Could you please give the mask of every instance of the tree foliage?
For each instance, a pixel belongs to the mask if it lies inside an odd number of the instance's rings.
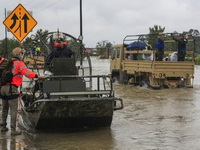
[[[96,48],[98,53],[101,55],[105,54],[110,48],[111,50],[112,44],[113,43],[111,43],[107,40],[104,40],[97,42]]]
[[[190,41],[191,38],[192,40],[193,38],[194,42],[189,42],[187,44],[187,51],[191,51],[195,50],[195,53],[200,53],[200,34],[198,30],[196,29],[191,29],[188,31],[184,31],[181,33],[186,34],[186,33],[189,34],[189,40]],[[176,31],[174,31],[173,34],[178,36],[179,33]]]
[[[20,42],[14,38],[6,38],[2,40],[0,44],[0,54],[5,57],[7,57],[11,56],[11,53],[14,48],[17,47],[21,46]]]
[[[163,33],[165,31],[165,27],[161,28],[163,27],[157,25],[153,25],[155,26],[151,28],[150,26],[149,29],[149,33],[148,44],[152,46],[153,49],[155,49],[155,44],[157,40],[157,37],[158,33]]]
[[[6,38],[2,40],[1,39],[0,48],[0,54],[4,56],[5,57],[9,57],[10,55],[11,57],[12,51],[15,47],[19,47],[24,48],[26,49],[32,45],[32,39],[29,37],[25,38],[25,39],[22,43],[18,41],[18,40],[13,37],[14,38]],[[44,30],[44,31],[41,29],[39,29],[35,34],[35,36],[36,38],[42,35],[44,35],[48,33],[48,30]],[[48,37],[44,36],[43,39],[44,41],[48,41],[45,39]]]
[[[199,54],[200,54],[200,32],[196,29],[190,29],[189,32],[189,34],[192,34],[195,40],[195,52]]]
[[[81,56],[80,51],[81,47],[80,49],[80,44],[76,41],[71,39],[71,40],[68,41],[68,44],[71,50],[72,49],[74,53],[75,51],[75,56],[76,60],[80,60]]]

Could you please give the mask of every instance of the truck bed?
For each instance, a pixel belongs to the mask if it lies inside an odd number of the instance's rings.
[[[155,78],[160,78],[160,74],[164,75],[165,73],[165,77],[183,77],[187,76],[191,78],[192,76],[193,78],[194,70],[194,62],[179,62],[161,61],[143,61],[137,60],[139,61],[131,60],[124,60],[122,64],[123,68],[123,71],[125,71],[129,74],[135,74],[136,72],[141,73],[150,73],[155,74]]]

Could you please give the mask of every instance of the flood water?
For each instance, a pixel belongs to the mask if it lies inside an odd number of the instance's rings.
[[[135,87],[132,85],[123,85],[118,83],[114,83],[114,88],[116,97],[122,98],[124,103],[124,109],[120,110],[114,112],[113,121],[110,128],[89,129],[67,133],[44,133],[28,134],[24,132],[21,136],[10,136],[10,132],[4,133],[0,133],[0,150],[199,150],[200,148],[200,76],[200,66],[195,66],[195,71],[194,88],[166,89],[158,90],[154,90],[143,87]],[[103,75],[104,74],[109,74],[109,60],[101,60],[96,58],[92,58],[93,68],[93,74]]]

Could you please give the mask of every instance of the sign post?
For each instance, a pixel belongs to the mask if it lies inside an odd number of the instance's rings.
[[[20,4],[9,14],[9,15],[3,22],[3,23],[12,34],[21,42],[32,30],[37,24],[37,22],[24,7]]]

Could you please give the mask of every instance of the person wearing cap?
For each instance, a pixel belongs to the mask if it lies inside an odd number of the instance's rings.
[[[12,61],[12,73],[13,75],[12,80],[10,83],[6,83],[1,87],[2,103],[2,117],[1,132],[5,132],[8,131],[8,128],[6,127],[9,108],[10,108],[11,121],[10,125],[11,131],[11,135],[17,135],[21,134],[21,132],[16,130],[17,113],[18,107],[18,100],[19,94],[18,87],[21,86],[22,82],[23,75],[24,75],[28,78],[43,78],[35,73],[28,69],[24,62],[22,61],[21,60],[21,59],[23,55],[23,51],[21,48],[17,47],[13,49],[12,54],[13,54]]]
[[[188,37],[187,33],[185,37],[184,34],[179,34],[179,38],[175,37],[174,36],[172,33],[172,37],[177,43],[178,41],[178,54],[177,52],[178,61],[184,61],[185,60],[186,50],[186,45],[188,41]]]
[[[55,58],[71,58],[71,57],[74,53],[67,45],[67,43],[62,39],[64,38],[59,38],[58,37],[57,42],[54,48],[48,57],[47,63],[50,64],[54,57]]]

